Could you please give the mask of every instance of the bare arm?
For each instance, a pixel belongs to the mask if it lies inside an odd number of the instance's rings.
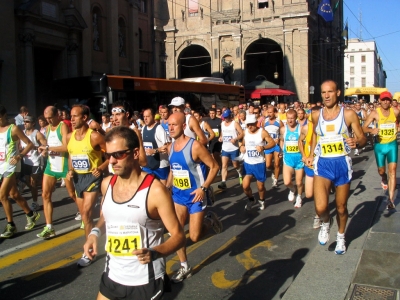
[[[28,138],[18,126],[13,126],[12,131],[12,138],[14,141],[17,140],[23,141],[26,145],[26,146],[20,153],[20,155],[15,156],[10,159],[9,163],[13,165],[17,164],[18,161],[22,159],[22,157],[26,155],[28,152],[34,148],[34,146],[30,139]]]
[[[300,136],[298,142],[298,144],[299,150],[302,156],[302,160],[305,161],[306,158],[304,149],[304,145],[303,141],[305,140],[308,130],[308,125],[302,127]]]
[[[104,136],[99,133],[95,131],[93,131],[90,138],[91,138],[91,144],[93,149],[99,150],[103,152],[103,153],[106,152],[106,145],[105,141]],[[92,173],[95,177],[99,177],[104,171],[108,169],[109,162],[108,158],[99,166],[92,171]]]
[[[93,120],[94,121],[90,122],[89,127],[91,129],[98,132],[102,135],[105,135],[105,132],[101,126],[97,121]]]
[[[233,121],[235,125],[235,130],[236,130],[238,134],[236,140],[242,140],[244,136],[244,132],[238,122]]]
[[[263,140],[265,140],[267,144],[263,147],[262,151],[259,151],[260,153],[265,150],[275,147],[276,144],[274,140],[266,130],[262,129],[263,130],[262,135]]]
[[[137,127],[138,126],[134,126],[134,127],[132,130],[137,134],[139,141],[139,164],[142,168],[143,167],[147,165],[147,161],[146,154],[143,144],[142,136],[140,132]]]
[[[372,111],[368,116],[366,120],[363,125],[362,129],[364,133],[378,134],[379,133],[379,129],[377,128],[371,128],[367,127],[375,120],[377,120],[378,116],[378,114],[376,111]]]
[[[209,134],[208,142],[209,140],[209,142],[213,140],[215,136],[215,134],[211,127],[210,126],[207,122],[204,122],[204,128]]]
[[[350,137],[346,138],[346,143],[352,148],[356,148],[358,143],[360,148],[364,147],[367,141],[363,131],[359,122],[359,119],[357,115],[354,111],[350,110],[346,110],[345,113],[345,118],[347,126],[352,128],[355,138]]]
[[[203,145],[207,145],[208,141],[204,133],[201,129],[199,123],[196,118],[195,118],[191,116],[189,119],[189,129],[195,133],[198,138],[198,141]]]

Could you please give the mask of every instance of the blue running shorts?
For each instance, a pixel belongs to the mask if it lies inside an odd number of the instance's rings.
[[[263,163],[253,164],[249,164],[245,162],[243,164],[242,176],[253,176],[257,181],[261,182],[265,182],[267,177],[266,170],[266,166],[264,162]]]
[[[350,182],[352,177],[352,161],[349,156],[345,156],[330,158],[324,158],[316,156],[314,160],[314,175],[322,177],[331,180],[335,186],[340,186],[346,184]]]
[[[302,161],[302,157],[301,153],[289,154],[287,153],[283,155],[283,163],[288,166],[295,169],[295,170],[299,170],[303,168],[304,166],[304,162]]]

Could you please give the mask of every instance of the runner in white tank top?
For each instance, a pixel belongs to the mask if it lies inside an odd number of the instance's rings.
[[[104,196],[100,218],[90,233],[84,246],[85,253],[92,261],[98,253],[98,239],[103,232],[107,235],[105,248],[107,255],[105,269],[101,280],[99,293],[98,297],[111,299],[120,298],[143,299],[160,299],[163,294],[163,278],[165,274],[165,257],[182,247],[185,241],[184,234],[176,216],[172,200],[169,192],[161,183],[152,176],[141,171],[139,163],[139,139],[135,132],[124,126],[119,126],[110,130],[106,138],[106,155],[113,167],[115,175],[104,179],[102,183],[102,192]],[[167,241],[163,243],[163,226],[170,232],[171,236]]]

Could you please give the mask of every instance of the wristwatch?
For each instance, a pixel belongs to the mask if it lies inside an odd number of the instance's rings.
[[[157,149],[155,149],[155,154],[158,154],[159,152],[159,150]]]
[[[201,191],[207,192],[208,190],[209,189],[203,186],[199,187],[203,190]]]

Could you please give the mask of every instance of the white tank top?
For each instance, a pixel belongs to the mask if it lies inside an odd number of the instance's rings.
[[[236,122],[232,120],[230,124],[226,127],[226,122],[222,122],[221,125],[221,130],[223,142],[222,146],[222,150],[229,152],[236,151],[238,148],[237,140],[235,144],[233,144],[229,141],[232,139],[237,139],[237,134],[236,130],[235,125]]]
[[[34,149],[29,151],[26,156],[23,157],[23,160],[24,164],[31,166],[38,166],[40,165],[41,157],[38,151]],[[38,132],[39,131],[35,129],[31,134],[26,136],[32,141],[32,142],[36,148],[40,145],[39,144],[36,138]],[[23,150],[26,146],[26,144],[21,140],[20,143]],[[26,135],[26,130],[24,130],[24,134]]]
[[[113,123],[109,122],[108,124],[102,123],[102,125],[101,126],[104,131],[105,131],[109,128],[111,128],[111,124]]]
[[[256,150],[256,146],[265,146],[265,142],[262,137],[262,129],[258,129],[258,131],[254,133],[250,133],[248,129],[246,129],[244,138],[246,151],[244,158],[245,163],[250,164],[255,164],[264,163],[265,159],[264,158],[264,151],[261,153]]]
[[[147,264],[142,264],[138,261],[137,257],[130,254],[134,249],[148,248],[152,248],[159,245],[163,242],[163,235],[164,227],[161,220],[151,219],[147,214],[147,199],[150,187],[155,178],[154,176],[148,174],[130,200],[123,203],[118,203],[113,200],[113,187],[118,178],[117,174],[113,176],[107,189],[102,206],[102,211],[106,225],[106,232],[107,236],[105,249],[107,253],[106,263],[104,271],[110,279],[120,284],[130,286],[137,286],[146,284],[161,277],[165,274],[165,262],[164,258],[159,258]]]
[[[14,125],[13,124],[8,127],[6,131],[0,134],[0,178],[7,173],[20,172],[21,166],[20,160],[16,165],[12,165],[8,162],[11,158],[19,154],[17,144],[12,138],[12,129]]]
[[[184,131],[184,134],[189,137],[195,139],[196,139],[196,134],[191,130],[189,126],[189,122],[191,117],[191,115],[187,115],[185,116],[186,120],[186,127]]]

